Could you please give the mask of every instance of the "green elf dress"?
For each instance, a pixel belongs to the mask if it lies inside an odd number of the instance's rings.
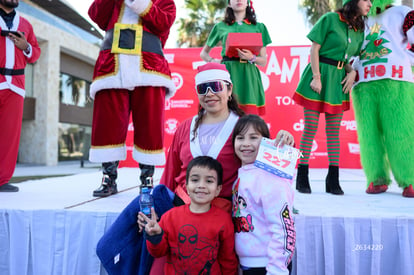
[[[295,102],[307,109],[317,111],[321,113],[338,114],[350,109],[349,93],[345,94],[342,90],[343,88],[341,83],[346,74],[344,66],[324,63],[320,60],[319,65],[322,87],[320,94],[312,90],[310,86],[313,75],[310,62],[307,66],[304,71],[296,91],[293,96]],[[318,21],[307,36],[312,41],[321,45],[319,53],[320,57],[330,58],[333,61],[341,61],[346,65],[350,58],[358,55],[362,45],[364,37],[363,32],[356,30],[349,26],[340,13],[334,12],[330,12],[323,15]]]
[[[236,94],[240,107],[247,113],[262,115],[265,115],[265,99],[264,90],[261,78],[260,72],[256,65],[248,62],[243,63],[238,60],[231,60],[223,61],[231,76],[231,79],[233,83],[233,93]],[[236,22],[230,25],[223,22],[216,24],[213,28],[209,36],[206,44],[211,48],[215,47],[220,41],[223,47],[221,54],[224,60],[229,58],[225,58],[225,45],[227,37],[229,33],[261,33],[262,37],[263,47],[271,43],[271,39],[265,25],[261,23],[251,24],[247,19],[239,23]]]

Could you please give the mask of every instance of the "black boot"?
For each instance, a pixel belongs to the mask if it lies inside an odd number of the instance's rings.
[[[343,195],[344,193],[339,183],[339,167],[330,165],[329,167],[328,174],[326,178],[326,192],[329,193],[337,195]]]
[[[296,189],[301,193],[311,193],[311,188],[309,182],[308,174],[309,170],[309,166],[304,164],[299,164],[298,166],[298,170],[296,180]]]
[[[153,186],[153,177],[155,169],[156,168],[152,165],[148,165],[139,163],[139,167],[141,171],[140,179],[141,183],[141,188],[145,186],[146,187],[152,188]]]
[[[93,196],[96,197],[103,197],[118,193],[116,181],[117,177],[117,170],[119,162],[117,161],[113,161],[115,162],[108,162],[102,163],[103,175],[101,186],[97,189],[93,191]]]

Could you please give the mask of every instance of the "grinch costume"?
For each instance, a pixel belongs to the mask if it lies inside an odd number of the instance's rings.
[[[414,53],[409,50],[407,46],[414,43],[414,12],[411,8],[404,6],[391,6],[392,0],[385,1],[375,0],[371,9],[365,32],[365,39],[359,59],[355,62],[354,67],[357,71],[357,81],[352,93],[352,97],[357,125],[358,137],[360,145],[361,162],[368,181],[366,192],[370,194],[375,194],[385,192],[391,183],[390,174],[391,170],[397,183],[403,190],[403,197],[414,197],[414,132],[412,128],[414,116],[414,80],[412,70],[414,62]]]

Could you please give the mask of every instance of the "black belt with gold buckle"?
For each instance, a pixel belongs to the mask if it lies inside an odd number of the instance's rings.
[[[247,63],[248,61],[244,59],[240,59],[239,57],[231,57],[225,56],[221,59],[224,61],[236,61],[242,63]]]
[[[142,51],[155,53],[163,56],[162,45],[160,39],[155,35],[144,30],[143,32],[142,45]],[[113,33],[113,29],[109,29],[111,30],[107,30],[101,46],[101,51],[111,49],[112,47],[113,38],[114,34]],[[135,39],[135,35],[123,35],[125,41],[121,41],[121,44],[124,45],[123,48],[130,49],[134,47]],[[126,33],[130,30],[120,30]]]
[[[326,64],[332,65],[338,67],[336,68],[340,70],[344,68],[345,62],[343,61],[339,61],[328,58],[321,56],[319,56],[319,61]]]

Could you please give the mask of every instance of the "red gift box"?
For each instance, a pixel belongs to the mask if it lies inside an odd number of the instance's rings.
[[[238,57],[238,53],[236,49],[247,49],[251,51],[254,55],[259,55],[260,50],[263,46],[262,39],[262,33],[229,33],[227,37],[226,43],[225,48],[226,46],[226,57]]]

